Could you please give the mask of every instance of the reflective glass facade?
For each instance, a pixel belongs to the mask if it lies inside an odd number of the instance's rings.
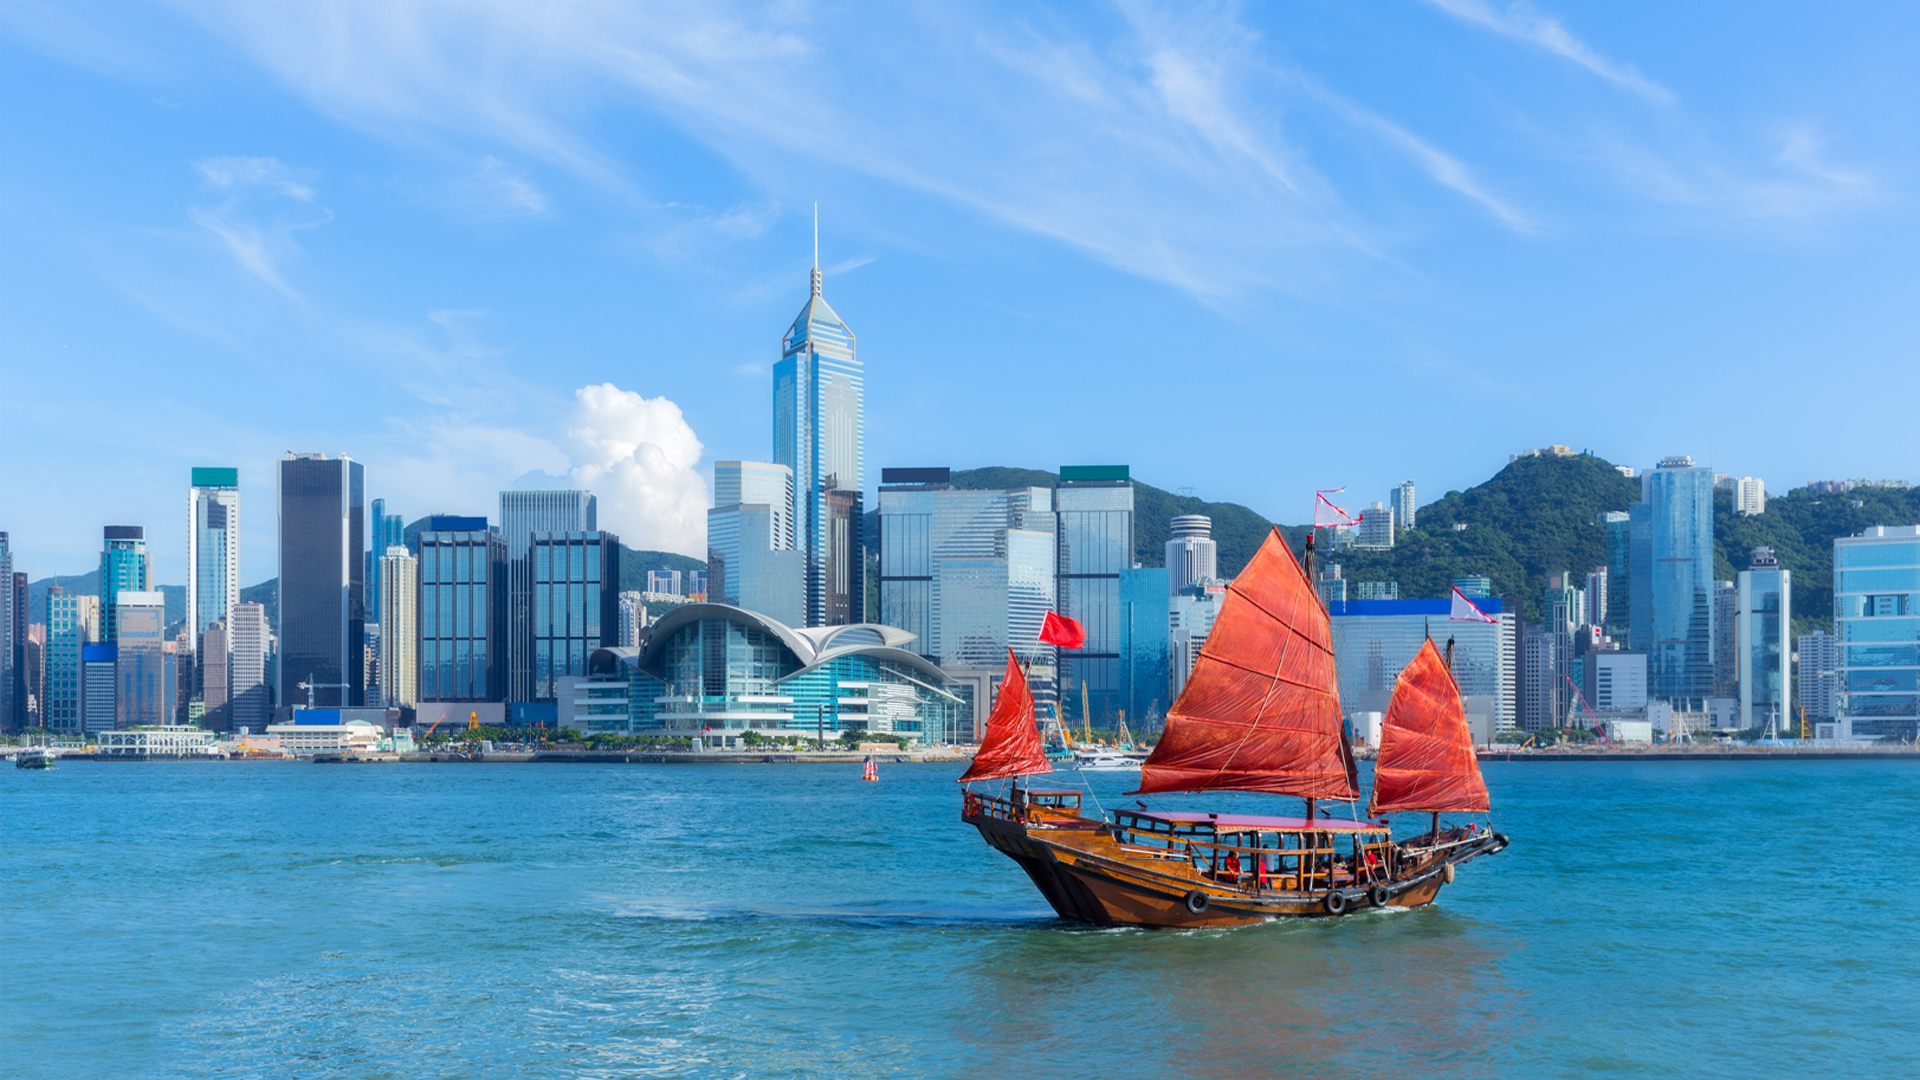
[[[944,666],[1004,667],[1006,647],[1024,657],[1051,658],[1053,647],[1040,645],[1038,635],[1046,613],[1055,603],[1052,492],[1043,488],[1021,488],[1004,491],[956,491],[943,485],[882,486],[879,494],[880,622],[915,634],[914,650]]]
[[[1400,671],[1414,658],[1429,634],[1443,651],[1449,637],[1456,643],[1452,670],[1470,712],[1491,711],[1498,731],[1517,726],[1516,616],[1498,599],[1475,599],[1475,606],[1498,621],[1497,625],[1449,618],[1451,600],[1351,601],[1331,606],[1332,640],[1342,707],[1351,712],[1385,712]]]
[[[1839,652],[1838,683],[1840,715],[1851,719],[1855,736],[1893,735],[1910,738],[1920,733],[1920,526],[1872,527],[1858,536],[1835,540],[1835,621]]]
[[[1601,622],[1608,637],[1623,645],[1628,643],[1631,620],[1631,580],[1630,573],[1631,527],[1630,513],[1624,512],[1605,512],[1600,515],[1600,522],[1606,530],[1607,574],[1606,606],[1593,614],[1596,620]]]
[[[802,552],[770,546],[780,527],[780,512],[769,503],[746,503],[716,507],[708,512],[708,598],[714,602],[729,604],[765,614],[787,625],[805,625],[805,561]]]
[[[833,549],[835,515],[829,494],[838,491],[857,493],[864,489],[864,377],[853,333],[822,298],[820,272],[813,270],[811,297],[782,340],[782,356],[773,371],[774,459],[789,469],[793,479],[795,547],[806,555],[808,625],[828,625],[831,589],[828,561]]]
[[[517,490],[500,492],[500,531],[508,545],[511,631],[508,649],[508,693],[511,701],[552,700],[551,689],[543,697],[535,692],[534,655],[532,539],[535,533],[576,533],[597,531],[597,498],[585,490]]]
[[[116,617],[119,633],[115,658],[115,726],[121,729],[168,724],[172,722],[172,704],[164,648],[164,595],[158,592],[121,593]]]
[[[530,701],[555,701],[557,678],[586,675],[588,657],[599,648],[616,645],[619,627],[619,540],[614,534],[598,531],[544,531],[531,533],[530,550],[532,603],[531,616],[531,652],[533,669]]]
[[[211,623],[225,623],[232,605],[239,602],[240,578],[239,559],[240,507],[237,468],[193,468],[189,494],[187,620],[189,639],[198,651],[200,637]]]
[[[1791,572],[1780,567],[1772,551],[1764,548],[1755,551],[1750,569],[1738,572],[1736,628],[1737,680],[1743,726],[1751,727],[1765,724],[1777,729],[1798,727],[1792,708],[1790,624],[1791,618]]]
[[[82,649],[99,639],[99,597],[50,592],[47,598],[48,618],[44,718],[43,726],[58,730],[77,730],[81,727],[83,687]]]
[[[398,515],[387,515],[384,498],[371,501],[367,525],[369,534],[369,546],[366,555],[365,587],[368,602],[367,623],[382,624],[384,619],[384,596],[381,560],[390,546],[405,544],[405,521]]]
[[[417,701],[480,702],[506,699],[507,602],[507,549],[503,537],[489,531],[429,531],[419,534],[418,576],[418,648]]]
[[[99,571],[102,642],[116,641],[117,629],[117,598],[122,591],[143,592],[152,588],[151,559],[146,550],[143,526],[107,526],[104,530],[104,542]]]
[[[319,707],[363,706],[365,699],[365,571],[364,472],[362,464],[345,457],[334,459],[318,454],[295,454],[280,461],[278,574],[280,623],[277,686],[279,704],[305,703],[307,695],[297,683],[346,684],[349,689],[315,689],[314,702]]]
[[[1121,706],[1134,734],[1145,734],[1143,722],[1147,717],[1164,715],[1169,702],[1169,644],[1170,600],[1167,584],[1173,571],[1166,567],[1131,569],[1122,573],[1120,583],[1121,623],[1120,632]]]
[[[1648,654],[1649,696],[1664,700],[1711,697],[1714,691],[1713,524],[1713,474],[1710,468],[1692,466],[1691,459],[1671,458],[1642,475],[1642,500],[1630,507],[1629,598],[1631,615],[1630,642],[1632,650]]]
[[[1060,650],[1060,696],[1065,716],[1076,723],[1086,719],[1105,726],[1117,720],[1119,710],[1127,706],[1125,665],[1121,661],[1125,613],[1121,603],[1120,577],[1132,566],[1134,549],[1132,482],[1120,481],[1062,482],[1054,494],[1056,514],[1056,583],[1058,612],[1082,623],[1088,636],[1084,650]],[[1090,699],[1091,718],[1081,717],[1082,682]]]

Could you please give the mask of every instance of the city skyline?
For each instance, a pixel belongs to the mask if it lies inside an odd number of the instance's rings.
[[[1341,485],[1379,497],[1422,461],[1421,490],[1444,493],[1489,475],[1513,446],[1560,441],[1643,467],[1674,451],[1784,488],[1841,474],[1920,478],[1919,452],[1889,424],[1828,425],[1797,441],[1750,422],[1789,384],[1808,423],[1847,412],[1858,384],[1896,398],[1916,388],[1900,296],[1913,292],[1910,115],[1920,92],[1897,44],[1919,15],[1887,6],[1868,35],[1790,8],[1740,8],[1750,47],[1720,49],[1712,18],[1676,28],[1650,12],[1548,7],[1530,16],[1465,0],[1359,10],[1073,13],[1035,32],[1005,10],[969,9],[959,40],[904,12],[868,27],[847,13],[786,14],[763,36],[756,16],[714,8],[698,35],[581,13],[548,28],[563,41],[647,41],[646,55],[715,93],[687,97],[579,49],[566,61],[520,55],[513,9],[279,12],[75,9],[56,25],[31,6],[10,12],[0,81],[48,109],[11,116],[0,177],[25,211],[0,224],[13,259],[0,313],[9,329],[0,397],[23,416],[1,436],[16,563],[41,575],[82,572],[100,523],[138,523],[173,535],[179,474],[210,462],[241,469],[246,504],[263,507],[280,453],[318,447],[368,463],[374,492],[413,515],[480,510],[521,479],[597,491],[607,527],[632,545],[699,555],[713,461],[763,459],[776,335],[805,291],[813,202],[821,203],[821,261],[835,305],[863,333],[868,506],[879,466],[1129,460],[1145,481],[1301,521],[1298,492]],[[79,370],[120,383],[170,371],[149,402],[100,401],[86,441],[52,437]],[[512,99],[458,43],[485,37],[580,94]],[[905,47],[924,59],[930,86],[963,80],[980,94],[962,111],[872,60]],[[1339,454],[1259,452],[1274,401],[1291,401],[1295,446],[1342,446]],[[1163,384],[1172,362],[1210,422],[1197,429],[1144,387]],[[272,522],[243,517],[243,565],[262,569]],[[183,552],[156,544],[158,580],[184,582]],[[693,38],[736,42],[729,60],[701,54]],[[356,32],[318,35],[307,20],[332,17]],[[1339,438],[1364,417],[1369,439]]]

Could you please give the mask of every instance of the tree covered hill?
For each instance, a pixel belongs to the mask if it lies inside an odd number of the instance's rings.
[[[1792,634],[1833,629],[1833,543],[1836,538],[1854,535],[1871,526],[1920,525],[1920,488],[1863,488],[1841,493],[1817,493],[1801,487],[1782,497],[1769,497],[1763,515],[1739,516],[1733,512],[1731,491],[1715,492],[1716,577],[1731,581],[1738,570],[1748,567],[1752,548],[1763,545],[1773,548],[1783,568],[1792,571]]]
[[[1483,576],[1492,579],[1494,595],[1522,601],[1528,621],[1542,620],[1541,599],[1550,574],[1565,570],[1581,575],[1606,564],[1606,532],[1598,517],[1606,511],[1622,511],[1639,498],[1639,484],[1597,456],[1585,454],[1570,457],[1540,456],[1519,458],[1484,483],[1464,491],[1453,491],[1416,511],[1416,528],[1399,533],[1394,549],[1383,551],[1348,550],[1327,554],[1349,581],[1397,581],[1402,598],[1447,597],[1455,578]]]

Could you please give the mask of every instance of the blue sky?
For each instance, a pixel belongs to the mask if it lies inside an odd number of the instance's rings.
[[[1560,442],[1638,466],[1683,451],[1780,492],[1818,477],[1920,477],[1917,220],[1920,9],[1910,5],[1499,3],[1486,0],[1100,5],[366,2],[14,0],[0,12],[0,522],[33,577],[91,569],[103,523],[146,524],[162,581],[184,580],[184,483],[193,464],[242,469],[245,581],[274,574],[273,464],[285,449],[352,454],[398,513],[494,513],[496,491],[535,471],[591,484],[628,544],[698,552],[712,460],[769,457],[770,370],[781,333],[804,301],[817,200],[828,298],[856,331],[867,374],[869,485],[882,465],[1130,463],[1141,480],[1306,521],[1314,489],[1345,485],[1361,504],[1412,477],[1426,500],[1485,479],[1519,448]]]

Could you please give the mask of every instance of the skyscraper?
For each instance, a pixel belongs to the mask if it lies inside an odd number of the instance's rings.
[[[1358,526],[1355,546],[1364,549],[1385,550],[1394,547],[1396,523],[1394,510],[1386,504],[1376,501],[1364,511]]]
[[[452,531],[427,531],[419,534],[419,549],[417,701],[450,702],[486,702],[506,700],[508,643],[508,578],[507,547],[503,537],[485,529]]]
[[[1088,634],[1085,649],[1060,651],[1060,695],[1072,719],[1108,723],[1125,706],[1123,673],[1119,652],[1122,643],[1121,574],[1132,567],[1134,552],[1134,493],[1127,466],[1062,466],[1054,499],[1056,512],[1056,583],[1058,612],[1081,622]],[[1082,682],[1094,716],[1079,717]]]
[[[706,591],[710,600],[759,612],[789,625],[806,624],[806,563],[804,554],[794,549],[792,475],[785,465],[745,461],[715,462],[714,484],[715,506],[708,513],[708,578]],[[655,591],[653,572],[649,572],[649,591]]]
[[[1738,693],[1737,682],[1739,669],[1737,624],[1739,609],[1736,582],[1728,580],[1714,580],[1713,585],[1713,622],[1714,632],[1712,644],[1713,698],[1736,700]]]
[[[418,562],[396,538],[379,559],[382,596],[380,602],[383,618],[380,642],[380,681],[383,700],[388,707],[413,708],[418,702],[418,656],[419,634],[418,605]]]
[[[313,702],[321,707],[364,705],[365,540],[362,465],[345,456],[335,459],[315,453],[287,455],[279,464],[279,607],[278,702],[288,706],[308,700],[298,683],[314,683]]]
[[[80,730],[83,722],[84,648],[97,642],[100,634],[99,597],[68,594],[55,585],[48,592],[48,631],[46,693],[47,703],[43,708],[43,725],[51,729],[67,731]]]
[[[773,370],[774,461],[789,468],[794,486],[795,549],[803,553],[806,569],[807,625],[831,625],[834,619],[860,621],[852,612],[851,590],[858,575],[858,502],[864,486],[864,377],[853,333],[823,299],[821,273],[815,259],[809,299],[784,336],[782,357]]]
[[[194,467],[189,492],[187,545],[188,587],[186,591],[187,626],[196,651],[199,647],[199,638],[210,624],[227,620],[231,606],[239,602],[240,506],[237,469]]]
[[[380,562],[390,546],[404,544],[405,523],[401,515],[387,515],[385,499],[371,500],[368,522],[369,544],[366,559],[365,587],[368,604],[367,623],[382,624],[384,617],[381,569]]]
[[[1415,485],[1412,480],[1407,480],[1393,488],[1390,494],[1389,505],[1393,511],[1397,528],[1409,531],[1415,527],[1416,513],[1416,502]]]
[[[567,676],[585,676],[587,660],[595,650],[616,644],[619,625],[620,544],[617,535],[600,531],[533,532],[531,539],[533,603],[533,701],[555,701],[557,680]]]
[[[1743,726],[1798,727],[1792,721],[1790,621],[1791,617],[1791,572],[1781,567],[1771,547],[1754,548],[1748,568],[1737,573],[1737,680]]]
[[[1837,712],[1839,653],[1837,636],[1824,631],[1798,637],[1797,655],[1798,665],[1797,691],[1799,704],[1807,721],[1833,719]],[[1796,728],[1800,718],[1796,717]]]
[[[114,730],[118,723],[116,696],[118,675],[117,648],[113,642],[82,645],[81,652],[80,729],[88,734]]]
[[[1617,643],[1630,647],[1631,605],[1631,581],[1630,572],[1631,528],[1630,513],[1616,511],[1601,513],[1600,522],[1606,530],[1607,563],[1606,568],[1606,607],[1594,614],[1595,621],[1603,625],[1605,633]]]
[[[102,617],[102,641],[111,643],[117,639],[117,598],[122,591],[145,592],[151,588],[151,557],[146,551],[143,526],[105,526],[99,573],[99,583]]]
[[[1691,457],[1673,455],[1642,475],[1642,500],[1630,506],[1630,558],[1631,648],[1648,655],[1649,696],[1656,700],[1701,699],[1713,696],[1714,585],[1713,572],[1713,470],[1695,466]]]
[[[203,709],[202,726],[215,731],[231,731],[230,650],[226,622],[216,622],[208,625],[200,632],[200,695]]]
[[[1838,671],[1838,715],[1849,722],[1854,736],[1895,736],[1911,739],[1920,733],[1920,587],[1920,525],[1869,527],[1856,536],[1836,538],[1834,554],[1836,632],[1840,654]]]
[[[1211,519],[1204,515],[1178,515],[1171,519],[1171,539],[1166,543],[1165,566],[1168,571],[1169,595],[1179,593],[1197,584],[1217,580],[1217,545],[1211,537]]]
[[[597,531],[597,498],[585,490],[510,490],[500,492],[501,534],[507,542],[510,634],[508,645],[508,700],[521,702],[537,700],[533,688],[533,572],[530,559],[533,533]]]
[[[115,643],[115,725],[119,730],[172,723],[173,710],[165,677],[164,595],[157,591],[121,591],[114,604],[118,639]]]
[[[235,730],[244,727],[253,732],[265,731],[273,710],[272,688],[268,682],[267,662],[271,630],[264,605],[253,602],[241,602],[232,607],[226,633],[229,653],[228,710],[228,730]]]
[[[18,726],[15,719],[16,701],[20,695],[17,686],[19,641],[16,635],[16,604],[13,586],[12,557],[8,533],[0,530],[0,585],[5,588],[0,590],[0,727]]]

